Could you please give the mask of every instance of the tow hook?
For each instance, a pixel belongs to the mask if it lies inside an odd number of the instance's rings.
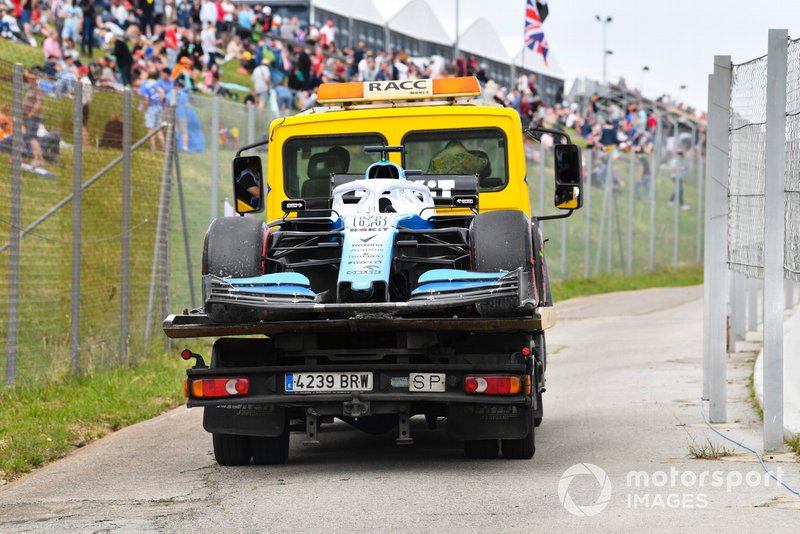
[[[208,367],[205,364],[204,360],[200,354],[194,353],[188,348],[181,351],[181,358],[188,361],[193,358],[196,360],[195,364],[192,369],[204,369]]]
[[[343,415],[356,418],[370,415],[370,406],[369,401],[361,401],[358,396],[354,395],[353,399],[350,401],[343,402]]]

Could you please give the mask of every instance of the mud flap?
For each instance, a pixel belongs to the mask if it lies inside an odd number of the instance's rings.
[[[524,406],[502,405],[466,405],[454,404],[447,407],[447,432],[453,437],[466,440],[489,439],[519,439],[525,437],[530,430],[531,421],[530,408]]]
[[[230,405],[221,407],[204,407],[203,428],[210,433],[243,435],[269,437],[276,437],[283,434],[286,424],[285,408],[273,406],[251,405]]]

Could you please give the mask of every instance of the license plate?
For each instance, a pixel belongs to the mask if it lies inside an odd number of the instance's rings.
[[[297,373],[285,373],[285,392],[290,393],[340,392],[365,391],[373,391],[373,372],[339,372],[305,373],[299,372]]]
[[[446,385],[445,381],[446,375],[443,373],[409,373],[409,391],[414,392],[446,392]]]

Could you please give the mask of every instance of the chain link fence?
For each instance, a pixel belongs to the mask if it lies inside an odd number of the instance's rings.
[[[214,218],[232,214],[232,185],[231,178],[232,162],[237,150],[266,137],[271,116],[268,110],[219,98],[200,95],[190,95],[184,100],[178,98],[176,108],[177,121],[176,140],[177,145],[176,170],[176,183],[181,184],[178,201],[171,214],[170,235],[170,286],[173,311],[200,306],[201,272],[201,255],[205,231]],[[178,209],[181,201],[185,209]]]
[[[0,319],[8,331],[0,340],[0,364],[6,369],[6,384],[23,383],[71,370],[89,371],[129,363],[165,348],[159,324],[167,313],[200,306],[202,240],[210,220],[231,213],[231,162],[238,149],[265,138],[273,115],[266,109],[186,92],[173,93],[167,106],[151,110],[145,97],[27,73],[8,63],[0,62],[0,113],[12,122],[0,143],[0,169],[12,179],[0,183]],[[652,151],[584,150],[585,207],[568,220],[544,222],[551,278],[561,280],[607,274],[627,275],[665,267],[677,268],[701,261],[701,193],[703,164],[702,135],[692,125],[671,123],[664,116]],[[550,147],[526,143],[531,211],[536,214],[553,213],[553,165]]]
[[[6,331],[0,338],[0,364],[5,370],[5,384],[27,383],[68,371],[93,371],[140,358],[152,349],[144,340],[157,227],[160,187],[163,181],[165,153],[158,147],[152,151],[144,121],[145,105],[129,93],[108,91],[68,78],[59,79],[23,71],[22,67],[0,60],[0,119],[3,123],[0,144],[0,173],[9,178],[0,182],[0,320]],[[155,136],[166,126],[159,124],[152,132]]]
[[[785,240],[784,263],[785,277],[800,283],[800,154],[797,149],[800,145],[800,40],[795,40],[790,42],[788,46],[786,107],[785,170]]]
[[[732,73],[729,139],[730,147],[728,195],[729,220],[728,227],[728,259],[731,269],[752,278],[763,276],[764,191],[765,158],[766,136],[765,131],[766,109],[767,57],[761,57],[740,65],[734,65]]]
[[[762,392],[764,451],[782,450],[784,440],[784,390],[792,391],[796,383],[788,379],[798,364],[797,353],[784,352],[784,313],[796,306],[796,281],[800,280],[800,159],[800,40],[790,41],[786,30],[770,29],[768,43],[768,54],[740,64],[732,64],[729,56],[715,56],[713,74],[709,79],[709,139],[707,245],[705,272],[706,287],[704,317],[704,397],[708,399],[711,422],[726,422],[727,352],[736,352],[738,340],[759,329],[763,350],[756,365],[755,390]]]
[[[763,278],[764,258],[764,237],[766,125],[767,105],[767,55],[732,67],[730,94],[728,213],[728,263],[731,270],[751,278]],[[800,281],[800,153],[797,149],[800,144],[800,40],[788,42],[788,58],[786,68],[786,108],[784,188],[785,225],[784,278]]]
[[[704,148],[699,130],[685,126],[683,130],[671,126],[660,126],[653,149],[587,148],[583,150],[584,168],[584,207],[567,219],[543,222],[550,279],[563,281],[609,274],[623,276],[665,269],[677,269],[702,263]],[[552,151],[543,145],[526,143],[531,210],[532,214],[552,214],[554,192]]]

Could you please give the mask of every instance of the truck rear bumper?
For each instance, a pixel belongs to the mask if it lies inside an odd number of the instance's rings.
[[[251,392],[245,396],[217,398],[197,398],[189,396],[187,407],[198,407],[238,405],[272,405],[288,407],[312,407],[319,404],[362,402],[375,403],[412,403],[419,402],[508,405],[530,405],[530,396],[525,394],[524,386],[518,395],[491,395],[469,394],[464,391],[464,377],[471,374],[502,374],[519,376],[523,382],[528,371],[524,364],[490,365],[460,364],[455,365],[417,364],[380,364],[362,365],[284,366],[234,368],[193,368],[186,371],[189,381],[202,378],[243,377],[248,378]],[[372,391],[316,393],[292,393],[285,390],[285,375],[292,372],[323,373],[331,371],[361,373],[372,372],[374,385]],[[439,373],[445,375],[446,390],[442,392],[413,392],[409,390],[408,381],[410,373]]]

